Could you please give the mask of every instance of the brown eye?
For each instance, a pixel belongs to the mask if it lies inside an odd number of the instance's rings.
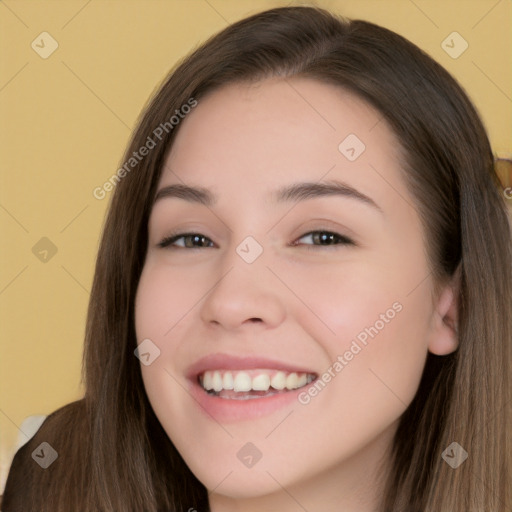
[[[168,247],[179,248],[191,249],[211,247],[213,246],[213,242],[207,237],[201,234],[197,233],[183,233],[177,234],[165,238],[160,242],[158,244],[159,247],[164,248]],[[175,244],[179,240],[183,240],[183,242],[179,244]]]
[[[303,235],[299,240],[308,237],[313,241],[313,244],[302,244],[296,243],[293,245],[299,245],[327,247],[333,246],[346,245],[355,245],[353,241],[349,238],[343,235],[334,232],[326,231],[322,231],[312,231]]]

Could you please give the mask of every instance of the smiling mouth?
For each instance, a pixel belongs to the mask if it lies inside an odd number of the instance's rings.
[[[291,372],[269,369],[251,369],[238,371],[228,370],[208,370],[198,375],[198,383],[208,394],[221,398],[235,400],[245,400],[266,397],[296,390],[308,385],[317,378],[316,374],[301,372]]]

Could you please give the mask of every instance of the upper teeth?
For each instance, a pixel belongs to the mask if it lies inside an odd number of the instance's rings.
[[[216,392],[223,390],[234,390],[235,392],[260,391],[268,391],[270,387],[279,390],[287,389],[290,390],[299,388],[314,380],[313,374],[293,372],[289,373],[282,371],[269,370],[233,371],[216,371],[205,371],[199,379],[202,386],[205,390],[212,390]]]

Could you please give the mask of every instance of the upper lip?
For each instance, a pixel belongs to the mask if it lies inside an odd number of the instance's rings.
[[[264,357],[250,356],[237,356],[219,353],[215,353],[202,357],[187,368],[186,375],[189,379],[195,379],[199,375],[208,370],[234,370],[257,369],[274,369],[286,372],[308,373],[316,376],[316,372],[302,366]]]

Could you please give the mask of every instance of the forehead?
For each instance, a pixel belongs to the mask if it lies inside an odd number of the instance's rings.
[[[274,189],[294,181],[319,181],[325,178],[346,181],[368,193],[377,193],[383,183],[380,175],[399,185],[399,153],[397,140],[379,112],[355,95],[340,87],[308,78],[271,78],[257,83],[234,83],[223,86],[198,100],[198,105],[181,123],[172,147],[167,157],[161,179],[161,185],[176,183],[196,184],[216,190],[222,184],[229,183],[232,191],[237,188],[247,193]]]

